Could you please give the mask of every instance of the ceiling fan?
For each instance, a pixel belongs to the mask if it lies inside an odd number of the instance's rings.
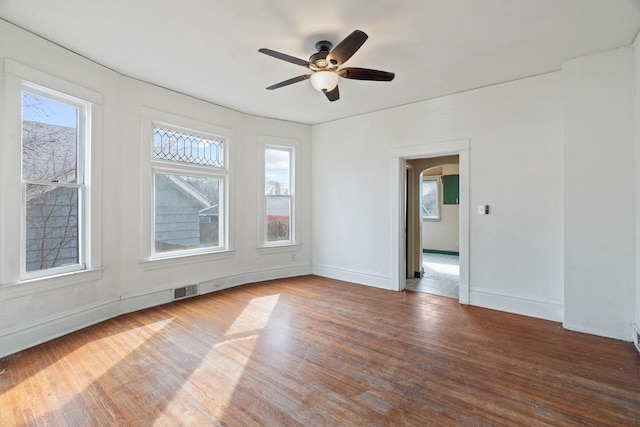
[[[318,52],[311,55],[308,61],[266,48],[258,49],[262,53],[310,69],[313,73],[298,76],[275,84],[265,88],[271,90],[309,79],[315,89],[324,93],[329,101],[335,101],[339,99],[338,81],[340,77],[357,80],[390,81],[394,79],[395,73],[363,68],[350,67],[338,68],[343,64],[361,47],[368,37],[363,31],[355,30],[343,40],[334,48],[330,41],[318,41],[315,46]]]

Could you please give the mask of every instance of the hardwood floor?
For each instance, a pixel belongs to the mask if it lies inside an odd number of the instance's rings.
[[[568,331],[556,323],[462,305],[453,299],[415,292],[392,292],[311,276],[242,286],[118,317],[0,360],[0,425],[104,426],[193,425],[351,426],[498,425],[640,425],[640,359],[632,344]]]

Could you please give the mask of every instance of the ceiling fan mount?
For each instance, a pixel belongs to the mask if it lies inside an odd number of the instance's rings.
[[[323,40],[315,43],[315,47],[318,52],[330,52],[333,47],[333,44],[329,41]]]
[[[359,30],[355,30],[334,48],[332,43],[326,40],[318,41],[315,45],[317,52],[311,55],[308,61],[266,48],[258,49],[261,53],[298,65],[308,68],[312,73],[299,76],[277,83],[266,88],[271,90],[309,79],[314,88],[324,93],[329,101],[335,101],[339,99],[338,79],[342,77],[355,80],[390,81],[395,77],[395,73],[377,70],[351,67],[339,68],[361,47],[368,37],[365,33]]]

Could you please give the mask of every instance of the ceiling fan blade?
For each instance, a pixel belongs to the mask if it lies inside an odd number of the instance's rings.
[[[343,40],[336,46],[335,46],[327,56],[327,59],[334,64],[340,65],[347,61],[362,45],[368,38],[367,34],[359,30],[355,30]]]
[[[324,92],[328,100],[333,102],[339,99],[339,89],[337,85],[333,90]]]
[[[303,66],[308,68],[310,64],[308,61],[301,59],[279,52],[270,49],[263,48],[259,49],[259,53],[260,52],[278,59],[282,60],[298,65]]]
[[[338,70],[338,74],[342,77],[350,79],[364,80],[383,81],[389,81],[394,80],[395,74],[391,72],[362,68],[348,67]]]
[[[277,83],[266,88],[267,90],[271,90],[279,88],[295,83],[309,79],[311,75],[307,75],[302,75]]]

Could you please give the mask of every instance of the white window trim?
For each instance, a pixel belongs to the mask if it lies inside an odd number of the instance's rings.
[[[138,264],[146,269],[151,265],[162,267],[169,267],[176,264],[187,264],[201,261],[203,257],[225,258],[233,249],[233,235],[232,231],[233,211],[232,205],[233,197],[233,175],[232,158],[234,131],[228,128],[178,115],[173,113],[142,107],[141,118],[141,184],[142,200],[148,201],[141,204],[141,233],[140,248],[141,258]],[[221,212],[223,220],[222,230],[224,242],[218,247],[204,248],[156,253],[154,249],[154,199],[153,180],[155,172],[192,175],[195,173],[213,177],[222,177],[224,182],[222,208]],[[203,166],[153,159],[153,127],[166,128],[207,137],[219,138],[224,140],[223,154],[224,158],[224,167]]]
[[[81,141],[77,148],[77,176],[82,181],[76,184],[60,185],[60,187],[75,187],[78,191],[78,264],[33,271],[26,271],[26,256],[25,252],[26,246],[26,191],[24,185],[22,190],[21,209],[21,277],[23,281],[44,277],[60,275],[67,273],[85,270],[87,265],[85,248],[89,245],[89,234],[86,228],[87,218],[85,205],[91,201],[86,196],[87,179],[87,173],[89,169],[87,154],[90,150],[90,130],[91,104],[85,101],[27,82],[23,81],[21,90],[75,107],[79,112],[78,134]]]
[[[45,96],[58,98],[67,103],[75,98],[83,105],[90,105],[85,129],[89,136],[83,155],[85,163],[85,199],[83,215],[84,229],[80,231],[84,253],[84,268],[56,268],[26,273],[24,266],[23,210],[8,209],[18,203],[23,204],[22,185],[14,185],[21,182],[22,144],[13,144],[5,143],[0,158],[0,183],[3,189],[0,199],[0,247],[0,284],[15,285],[29,284],[36,289],[37,282],[53,286],[63,286],[68,283],[77,281],[77,277],[91,277],[91,281],[102,272],[102,254],[101,175],[102,95],[97,92],[13,61],[9,59],[4,59],[4,83],[5,89],[3,123],[5,142],[22,138],[22,90],[38,92]],[[21,242],[20,251],[15,250],[15,242]]]
[[[296,219],[299,208],[299,201],[296,193],[298,177],[296,171],[297,161],[301,144],[298,140],[286,138],[269,136],[259,136],[259,146],[261,154],[261,173],[259,181],[260,189],[259,231],[259,236],[258,249],[262,252],[279,252],[300,248],[300,237]],[[266,197],[265,193],[266,151],[269,148],[291,150],[291,157],[290,161],[291,165],[290,175],[291,175],[290,189],[292,201],[291,209],[290,232],[290,240],[286,241],[266,242]]]

